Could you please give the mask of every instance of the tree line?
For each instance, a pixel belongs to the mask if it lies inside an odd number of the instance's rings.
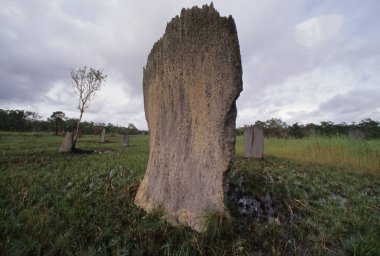
[[[301,138],[314,135],[327,136],[351,136],[349,135],[361,136],[370,139],[380,138],[380,122],[367,118],[358,123],[350,123],[352,124],[342,123],[336,124],[330,121],[324,121],[319,124],[309,123],[305,125],[296,123],[291,125],[287,124],[280,119],[274,118],[265,121],[257,121],[253,124],[263,127],[265,137],[292,138]],[[66,117],[65,113],[61,111],[56,111],[46,120],[41,120],[41,116],[36,112],[21,110],[8,110],[0,109],[0,131],[35,132],[54,132],[55,134],[62,133],[66,131],[75,131],[79,119]],[[146,133],[146,131],[139,131],[132,122],[126,127],[114,125],[110,123],[80,122],[80,134],[99,134],[105,126],[108,133],[129,134],[133,135],[136,134]],[[242,135],[246,126],[237,128],[237,135]]]
[[[264,136],[268,137],[287,138],[289,137],[294,138],[301,138],[314,135],[325,136],[348,136],[356,138],[362,138],[373,139],[380,138],[380,123],[369,118],[365,119],[358,123],[350,123],[352,124],[342,123],[336,124],[330,121],[324,121],[319,124],[309,123],[305,125],[296,123],[291,125],[287,124],[280,119],[276,118],[265,121],[256,121],[254,124],[262,127],[264,131]],[[241,127],[237,129],[237,135],[242,135],[244,131],[245,127]]]
[[[0,131],[23,132],[53,132],[56,134],[61,134],[67,131],[75,131],[79,119],[66,117],[65,113],[61,111],[56,111],[46,120],[41,120],[42,117],[36,112],[21,110],[10,110],[0,109]],[[126,127],[110,124],[91,122],[80,122],[80,134],[99,134],[103,128],[106,128],[107,133],[112,133],[136,135],[143,132],[139,131],[133,123],[131,123]]]

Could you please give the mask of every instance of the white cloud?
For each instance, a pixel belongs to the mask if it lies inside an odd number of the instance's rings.
[[[311,18],[303,22],[296,25],[294,34],[296,42],[307,48],[313,48],[321,45],[322,44],[335,37],[343,25],[344,21],[344,17],[341,15],[332,14],[330,15],[324,15]]]
[[[253,95],[251,103],[247,103],[239,110],[237,120],[238,126],[253,123],[258,120],[266,120],[275,117],[280,117],[285,121],[291,123],[297,122],[302,123],[320,119],[323,114],[322,110],[317,118],[316,113],[322,104],[335,97],[335,95],[345,94],[359,87],[362,91],[375,90],[373,81],[363,82],[363,75],[366,71],[360,72],[356,72],[345,65],[332,66],[320,67],[308,72],[298,75],[288,77],[284,82],[273,86],[264,87],[261,91],[256,91],[257,95]],[[330,112],[335,113],[329,118],[336,119],[341,119],[336,114],[333,107],[325,111],[325,116],[324,120],[328,120],[327,116]],[[368,114],[369,109],[361,108],[360,112],[365,115]],[[354,110],[359,108],[354,106]]]

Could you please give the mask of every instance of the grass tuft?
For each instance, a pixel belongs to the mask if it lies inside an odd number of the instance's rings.
[[[215,212],[213,213],[209,213],[206,218],[206,230],[203,234],[203,238],[204,238],[206,243],[213,242],[215,242],[219,240],[230,240],[233,238],[234,234],[234,226],[233,219],[228,215],[225,213]]]

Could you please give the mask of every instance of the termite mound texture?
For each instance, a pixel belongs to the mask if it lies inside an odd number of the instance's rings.
[[[148,57],[148,61],[143,73],[144,107],[150,133],[150,153],[146,172],[138,190],[135,200],[136,204],[149,212],[156,208],[162,210],[166,219],[173,223],[181,223],[201,232],[204,228],[205,218],[208,213],[217,212],[228,214],[225,204],[226,175],[234,158],[236,107],[236,100],[242,90],[242,70],[239,45],[235,23],[232,17],[221,17],[212,5],[199,8],[183,9],[180,16],[176,16],[167,25],[165,33],[161,39],[155,43]]]

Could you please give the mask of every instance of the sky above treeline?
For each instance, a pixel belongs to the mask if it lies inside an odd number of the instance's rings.
[[[243,90],[237,102],[237,127],[273,118],[280,118],[289,124],[327,121],[340,122],[358,122],[365,118],[380,119],[380,0],[288,0],[244,0],[238,1],[216,0],[212,3],[222,16],[232,15],[237,27],[243,67]],[[107,83],[96,96],[84,116],[84,120],[115,124],[123,126],[133,122],[139,129],[147,129],[144,111],[142,84],[142,71],[154,43],[163,35],[167,22],[180,13],[181,9],[211,3],[202,1],[180,1],[166,0],[144,1],[116,0],[0,0],[0,109],[22,109],[37,112],[46,119],[55,111],[64,111],[68,117],[78,118],[79,113],[76,108],[78,99],[73,90],[69,71],[85,65],[103,70],[108,76]]]

